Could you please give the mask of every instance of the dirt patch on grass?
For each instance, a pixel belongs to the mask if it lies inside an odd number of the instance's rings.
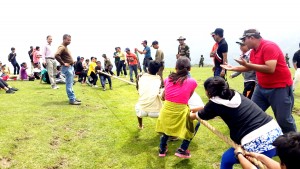
[[[52,149],[57,149],[60,144],[60,142],[59,137],[56,136],[54,137],[53,138],[50,142],[51,143],[49,143]]]
[[[46,168],[48,169],[56,169],[67,168],[68,166],[68,162],[66,158],[59,158],[58,162],[56,162],[58,163],[52,166],[48,167]]]
[[[2,158],[0,158],[0,168],[7,168],[11,167],[12,163],[12,159],[4,157]]]
[[[81,139],[86,137],[86,136],[88,132],[88,130],[84,129],[79,129],[81,130],[77,131],[77,137]]]

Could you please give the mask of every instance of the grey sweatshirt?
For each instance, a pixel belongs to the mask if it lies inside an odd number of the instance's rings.
[[[232,78],[234,78],[241,74],[243,75],[244,79],[244,83],[247,82],[252,81],[256,81],[256,75],[255,71],[251,70],[252,71],[242,72],[235,72],[232,74],[231,75]],[[246,53],[242,55],[242,59],[243,57],[248,63],[250,58],[251,48],[250,50],[246,52]]]

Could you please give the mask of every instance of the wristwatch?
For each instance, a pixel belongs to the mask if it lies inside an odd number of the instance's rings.
[[[241,152],[238,152],[235,154],[235,158],[238,159],[238,155],[240,155],[240,154],[244,156],[245,155]]]

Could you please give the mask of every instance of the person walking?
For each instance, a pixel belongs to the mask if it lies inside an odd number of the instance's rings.
[[[69,50],[67,47],[71,42],[71,36],[67,34],[64,34],[63,37],[63,43],[59,46],[57,51],[55,55],[56,60],[61,64],[62,68],[62,73],[65,75],[66,79],[66,92],[68,96],[69,100],[69,104],[74,105],[80,105],[81,103],[82,102],[78,99],[76,97],[73,90],[74,72],[74,68],[73,66],[74,62]]]
[[[124,52],[122,52],[120,47],[116,47],[116,52],[117,50],[116,57],[119,57],[120,59],[119,63],[118,61],[117,71],[117,75],[119,78],[121,70],[123,69],[123,70],[125,77],[127,77],[126,62],[126,54],[125,56]]]
[[[201,55],[199,63],[199,67],[203,66],[202,67],[205,65],[204,64],[204,59],[203,55]]]
[[[16,59],[17,54],[15,53],[15,49],[13,46],[11,49],[11,53],[9,54],[8,61],[11,62],[12,66],[13,64],[14,70],[14,75],[19,75],[20,69],[20,67]]]
[[[295,121],[292,115],[292,111],[294,103],[294,98],[292,90],[292,79],[290,71],[288,68],[284,58],[284,55],[278,45],[273,42],[266,40],[261,37],[260,32],[255,29],[249,29],[244,31],[242,38],[240,38],[248,48],[252,50],[250,54],[250,60],[249,64],[244,58],[235,59],[241,66],[234,66],[222,65],[222,67],[227,69],[227,70],[243,72],[251,70],[255,70],[256,72],[258,83],[255,88],[254,92],[251,99],[265,112],[271,105],[271,107],[274,113],[276,119],[283,132],[286,133],[297,130],[296,127]]]
[[[51,88],[54,89],[59,89],[59,88],[56,83],[56,78],[55,80],[57,66],[54,55],[53,50],[51,45],[52,41],[52,36],[50,35],[49,34],[46,38],[47,42],[46,46],[44,48],[43,55],[44,59],[44,63],[46,66],[47,71],[49,76],[49,79],[51,84]]]

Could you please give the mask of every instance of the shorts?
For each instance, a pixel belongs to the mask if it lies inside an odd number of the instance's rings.
[[[146,116],[153,118],[158,118],[159,114],[159,112],[148,112],[141,110],[140,106],[138,105],[140,104],[137,104],[135,105],[136,115],[141,118],[144,117],[148,117]]]

